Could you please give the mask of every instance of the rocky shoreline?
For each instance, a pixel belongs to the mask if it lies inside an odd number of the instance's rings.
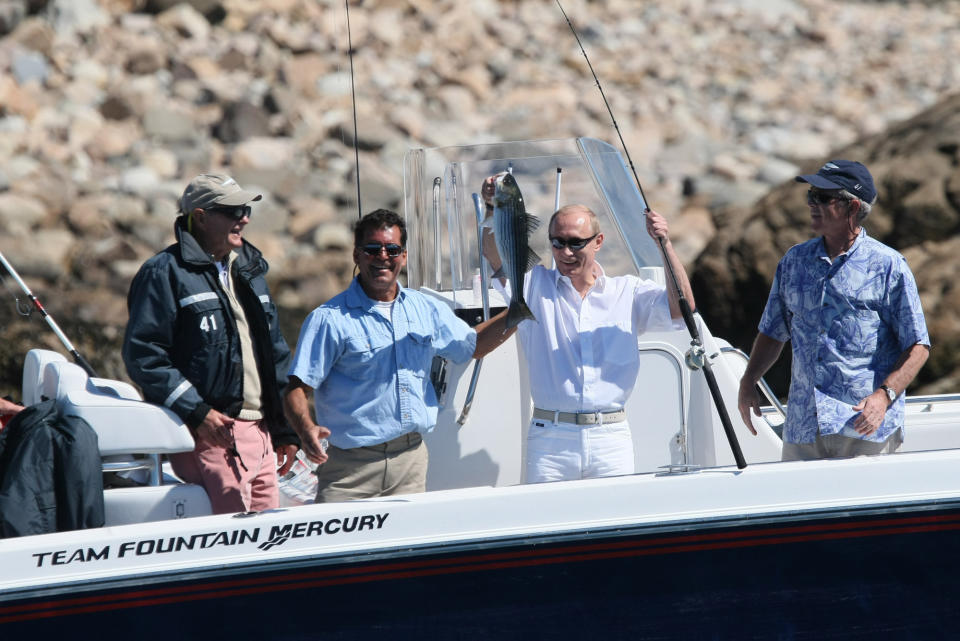
[[[334,0],[0,0],[0,250],[14,264],[72,339],[105,376],[124,378],[117,349],[126,319],[125,293],[139,264],[171,241],[176,197],[192,174],[222,168],[266,195],[248,235],[271,261],[272,287],[284,310],[291,342],[306,311],[341,290],[351,273],[349,223],[357,213],[345,6]],[[828,2],[824,0],[678,0],[667,3],[570,0],[563,5],[580,32],[653,205],[670,217],[677,244],[704,294],[758,312],[756,294],[772,276],[769,257],[806,232],[802,212],[780,204],[797,198],[784,181],[841,150],[874,154],[897,205],[876,215],[881,235],[922,265],[950,263],[949,236],[955,231],[958,207],[951,188],[955,155],[941,151],[955,134],[942,101],[960,86],[960,5],[956,2]],[[402,209],[401,160],[407,149],[491,141],[592,136],[617,142],[601,99],[566,23],[552,0],[383,0],[351,6],[363,203]],[[2,389],[16,393],[23,350],[35,343],[61,347],[41,322],[21,320],[10,301],[0,307]],[[923,120],[929,135],[902,133],[900,147],[881,150],[861,142],[882,139],[906,120],[939,107],[940,121]],[[937,314],[954,314],[946,280],[930,280],[923,294]],[[728,276],[743,258],[742,244],[769,243],[740,279]],[[924,386],[945,386],[955,358],[941,349],[936,379],[921,379]],[[935,340],[952,347],[960,330],[937,320]],[[777,220],[782,222],[760,224],[771,233],[750,237],[746,219]],[[931,160],[923,177],[905,157],[921,153]],[[702,309],[717,334],[724,335],[724,318]]]

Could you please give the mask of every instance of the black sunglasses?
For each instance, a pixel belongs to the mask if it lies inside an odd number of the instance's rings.
[[[240,206],[221,206],[209,207],[204,211],[218,213],[239,222],[243,217],[252,218],[252,207],[248,205],[242,205]]]
[[[816,191],[811,189],[807,191],[807,203],[810,204],[826,205],[835,200],[848,200],[839,194],[821,191]]]
[[[578,251],[582,249],[599,235],[599,233],[585,239],[580,239],[576,238],[564,239],[556,237],[551,237],[550,240],[553,248],[560,250],[568,246],[573,251]]]
[[[386,244],[374,243],[369,243],[359,247],[363,252],[370,256],[379,256],[384,249],[389,257],[398,257],[403,251],[403,246],[393,243]]]

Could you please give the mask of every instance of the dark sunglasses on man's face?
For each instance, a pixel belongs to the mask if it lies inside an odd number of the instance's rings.
[[[837,193],[826,192],[822,191],[816,191],[812,189],[807,191],[807,203],[812,205],[815,204],[823,206],[827,205],[835,200],[847,200]]]
[[[360,249],[368,255],[375,257],[379,256],[384,249],[389,257],[398,257],[403,251],[403,246],[393,243],[386,244],[374,243],[369,243],[364,245]]]
[[[248,205],[243,205],[241,206],[219,206],[207,208],[205,211],[217,213],[230,218],[236,221],[239,221],[245,217],[250,218],[252,215],[252,208]]]
[[[558,250],[568,247],[573,251],[578,251],[582,249],[600,234],[595,234],[587,239],[571,238],[566,239],[555,237],[551,237],[550,240],[553,247]]]

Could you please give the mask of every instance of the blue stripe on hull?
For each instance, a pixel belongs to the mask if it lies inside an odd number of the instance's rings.
[[[99,637],[111,630],[135,630],[137,639],[251,637],[268,634],[272,639],[367,639],[388,632],[391,639],[474,639],[481,636],[496,639],[581,638],[616,639],[926,639],[953,638],[960,623],[956,582],[960,565],[960,509],[929,506],[884,514],[847,513],[799,521],[800,515],[734,526],[695,524],[654,532],[627,529],[571,535],[554,540],[474,544],[440,552],[375,561],[319,565],[307,559],[300,568],[265,573],[252,566],[235,575],[147,585],[137,588],[32,599],[0,606],[0,626],[6,638],[52,634]]]

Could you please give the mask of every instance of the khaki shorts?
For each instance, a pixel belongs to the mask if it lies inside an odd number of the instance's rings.
[[[339,502],[365,498],[425,492],[428,457],[427,448],[419,433],[409,433],[388,442],[371,446],[343,449],[330,445],[327,452],[329,460],[317,468],[318,485],[316,503]]]

